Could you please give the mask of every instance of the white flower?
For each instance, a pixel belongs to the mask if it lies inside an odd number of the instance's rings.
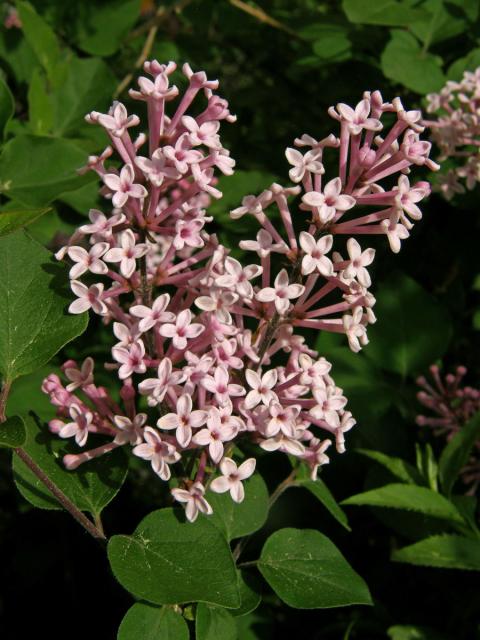
[[[233,500],[238,503],[242,502],[244,498],[244,488],[241,482],[249,477],[255,472],[256,461],[253,457],[244,461],[238,468],[236,463],[230,458],[224,458],[220,463],[220,469],[223,475],[214,479],[210,486],[211,490],[217,493],[222,493],[229,491]]]

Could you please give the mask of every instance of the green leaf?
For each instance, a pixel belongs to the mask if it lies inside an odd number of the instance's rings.
[[[53,131],[56,136],[71,136],[81,127],[92,127],[84,122],[85,114],[93,110],[104,111],[109,104],[116,85],[116,79],[110,68],[103,60],[96,58],[73,58],[69,62],[67,75],[63,83],[54,94],[54,116]]]
[[[101,3],[95,0],[86,3],[86,10],[82,16],[82,20],[78,21],[75,37],[76,44],[84,51],[90,54],[102,56],[109,56],[115,53],[120,47],[125,37],[138,18],[141,4],[140,0],[108,0]]]
[[[339,607],[355,604],[371,604],[371,598],[367,586],[361,577],[353,570],[339,551],[329,539],[318,531],[287,528],[275,532],[265,543],[257,566],[265,579],[280,598],[289,606],[306,609]]]
[[[447,312],[438,302],[412,279],[403,275],[395,275],[380,283],[375,310],[379,321],[368,329],[370,342],[364,349],[365,355],[385,370],[400,374],[404,377],[422,371],[433,362],[442,356],[448,345],[452,331],[451,322]]]
[[[259,605],[261,601],[261,596],[257,591],[252,588],[251,584],[256,585],[250,573],[246,571],[238,571],[238,579],[240,598],[241,602],[240,607],[231,611],[232,615],[236,617],[247,615],[256,609]]]
[[[429,488],[437,492],[438,490],[438,465],[431,445],[428,443],[423,446],[419,443],[415,443],[416,455],[416,463],[418,469],[427,482]]]
[[[393,552],[392,557],[394,561],[423,566],[480,571],[480,540],[468,538],[458,535],[436,535]]]
[[[409,26],[412,22],[429,16],[427,12],[411,7],[405,5],[405,2],[393,0],[377,0],[373,2],[370,0],[342,0],[342,7],[350,22],[360,24],[369,24],[389,26]]]
[[[52,418],[53,407],[49,400],[49,396],[41,391],[41,386],[44,379],[48,375],[54,373],[58,375],[62,375],[61,370],[49,365],[47,365],[28,375],[23,376],[15,381],[8,396],[6,410],[8,415],[13,414],[17,414],[24,415],[31,411],[43,422],[46,422]]]
[[[67,314],[65,308],[71,297],[66,288],[68,281],[65,266],[51,262],[51,254],[23,231],[17,232],[0,238],[0,292],[3,303],[0,307],[0,375],[10,383],[18,377],[32,372],[46,363],[62,347],[85,330],[88,322],[88,314],[74,315]]]
[[[33,207],[41,207],[48,204],[57,197],[67,191],[78,189],[85,184],[95,179],[91,176],[80,176],[76,173],[77,169],[85,164],[87,154],[80,148],[66,139],[29,135],[19,135],[4,145],[0,159],[0,192],[9,197],[17,200],[22,204]]]
[[[51,132],[53,125],[53,105],[51,96],[47,89],[47,81],[45,76],[40,67],[36,67],[33,71],[28,90],[29,118],[29,124],[33,133],[41,135]]]
[[[182,512],[172,509],[162,509],[151,513],[139,524],[132,536],[120,535],[111,537],[108,547],[108,555],[112,570],[120,584],[138,598],[157,604],[180,604],[188,602],[205,602],[229,608],[237,608],[241,605],[236,569],[228,543],[215,525],[202,517],[191,523],[185,521]]]
[[[429,516],[446,520],[456,524],[464,524],[463,519],[453,504],[443,496],[430,489],[424,487],[402,484],[390,484],[382,487],[352,496],[342,501],[342,505],[366,505],[374,507],[379,507],[408,510],[418,512]]]
[[[205,516],[222,531],[228,540],[244,536],[254,532],[261,528],[267,520],[269,507],[269,496],[267,488],[261,476],[257,473],[244,482],[245,498],[241,503],[235,503],[228,492],[223,494],[209,492],[207,499],[213,509],[213,515]]]
[[[25,443],[26,437],[26,432],[24,420],[19,416],[12,416],[2,423],[0,423],[0,447],[13,448],[21,447]]]
[[[427,47],[431,45],[448,39],[456,36],[464,32],[466,25],[465,19],[456,18],[449,13],[442,0],[425,0],[422,6],[429,14],[423,18],[409,25],[410,31]]]
[[[63,202],[79,213],[87,217],[88,213],[91,208],[99,208],[102,206],[98,204],[99,194],[99,186],[97,181],[94,181],[83,186],[79,189],[62,194],[57,199]]]
[[[322,503],[329,512],[343,527],[349,531],[351,530],[345,513],[338,504],[325,483],[319,478],[313,480],[306,478],[304,479],[297,480],[293,486],[302,487],[309,491]]]
[[[201,603],[197,607],[195,628],[196,632],[196,640],[236,640],[237,636],[237,629],[235,621],[230,612],[224,609]]]
[[[312,48],[317,57],[323,60],[330,61],[339,61],[347,59],[351,56],[351,43],[349,38],[347,29],[341,25],[320,23],[314,23],[301,30],[299,35],[305,39],[312,41]]]
[[[189,640],[190,636],[188,626],[182,616],[169,607],[158,607],[145,603],[135,603],[127,612],[120,625],[117,636],[117,640]]]
[[[447,80],[461,81],[464,72],[473,70],[480,66],[480,48],[474,48],[465,56],[452,63],[448,69],[447,74]]]
[[[399,458],[390,456],[378,451],[362,449],[356,449],[356,452],[375,461],[384,467],[394,476],[403,482],[411,484],[422,484],[422,478],[417,469],[407,462]]]
[[[0,212],[0,237],[11,233],[32,223],[49,211],[49,208],[38,208],[32,209]]]
[[[442,634],[440,634],[428,627],[408,625],[396,625],[389,628],[387,631],[390,640],[449,640]]]
[[[5,80],[0,76],[0,137],[3,137],[5,128],[7,124],[13,115],[15,107],[13,97],[11,92]]]
[[[47,425],[39,425],[33,417],[29,416],[25,421],[27,429],[27,439],[23,448],[62,492],[81,510],[89,512],[94,516],[100,514],[103,509],[117,494],[125,479],[128,467],[128,461],[123,451],[119,448],[103,456],[85,463],[73,471],[67,471],[62,464],[63,455],[80,452],[75,444],[49,432]],[[16,485],[23,497],[36,507],[44,509],[61,509],[61,506],[46,487],[18,457],[14,456],[13,468]]]
[[[439,462],[439,475],[442,488],[447,495],[450,495],[454,484],[461,470],[468,461],[473,447],[475,443],[480,437],[480,411],[466,424],[460,430],[448,443],[442,452]]]
[[[22,24],[22,31],[28,43],[35,53],[39,61],[48,74],[50,80],[55,80],[55,75],[56,65],[60,61],[61,53],[59,42],[54,32],[44,19],[38,14],[30,3],[17,0],[17,7]]]
[[[447,0],[447,3],[453,5],[457,6],[462,9],[469,20],[473,21],[477,20],[479,14],[480,8],[478,0]]]
[[[381,56],[381,65],[384,75],[393,81],[403,85],[409,89],[422,94],[439,91],[445,83],[445,77],[441,69],[442,61],[439,57],[423,51],[415,37],[406,31],[400,30],[392,30],[390,39]]]

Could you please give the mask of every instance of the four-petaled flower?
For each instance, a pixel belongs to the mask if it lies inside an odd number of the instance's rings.
[[[281,315],[285,315],[290,306],[290,299],[295,299],[302,295],[305,289],[304,285],[296,284],[289,284],[289,278],[286,269],[282,269],[275,278],[274,287],[266,287],[262,289],[256,294],[256,298],[262,302],[274,302],[277,312]]]
[[[107,187],[113,191],[113,195],[112,200],[114,207],[121,208],[126,204],[129,197],[138,199],[146,197],[148,193],[144,186],[134,182],[135,174],[134,167],[130,164],[125,164],[118,175],[111,173],[103,175],[103,180]]]
[[[195,444],[203,446],[208,446],[209,450],[209,455],[214,463],[218,463],[222,458],[224,450],[223,442],[232,440],[238,432],[238,428],[232,423],[228,423],[222,422],[222,415],[217,407],[211,406],[207,420],[207,428],[202,429],[193,436],[192,440]]]
[[[130,313],[137,317],[142,318],[139,323],[139,329],[141,332],[145,332],[160,323],[171,322],[175,320],[175,315],[171,312],[164,311],[170,302],[170,297],[168,292],[157,297],[153,303],[151,308],[144,305],[135,305],[130,308]]]
[[[143,434],[144,442],[136,446],[133,450],[133,454],[146,460],[150,460],[152,468],[162,480],[168,481],[171,476],[169,464],[174,464],[180,459],[180,455],[172,444],[162,440],[160,434],[154,429],[150,427],[145,427]]]
[[[148,247],[145,243],[136,244],[135,236],[132,230],[128,229],[120,234],[120,243],[121,247],[110,248],[104,256],[104,260],[108,262],[120,262],[120,271],[125,278],[130,278],[136,270],[136,260],[144,255],[148,251]]]
[[[299,238],[300,245],[305,254],[302,260],[302,274],[307,275],[316,270],[326,277],[333,275],[333,266],[332,261],[325,256],[331,249],[333,245],[333,235],[326,235],[316,240],[310,233],[302,231]]]
[[[186,504],[185,511],[187,519],[191,522],[193,522],[197,519],[199,511],[207,515],[212,515],[213,511],[211,506],[204,497],[205,489],[203,485],[199,482],[194,482],[188,490],[177,488],[172,489],[171,492],[175,500]]]
[[[157,422],[157,428],[168,430],[176,429],[176,438],[179,444],[184,448],[188,446],[192,438],[192,428],[198,428],[205,424],[208,416],[208,412],[204,410],[192,410],[193,405],[191,395],[184,394],[177,400],[176,409],[176,413],[169,413],[162,416]]]
[[[306,193],[302,198],[303,203],[302,207],[317,210],[319,218],[322,223],[326,223],[333,220],[337,211],[343,212],[352,208],[355,204],[355,198],[349,195],[341,195],[342,187],[342,183],[339,177],[337,177],[327,183],[324,187],[323,192],[311,191]]]
[[[197,337],[205,330],[204,326],[198,323],[191,323],[192,319],[192,314],[189,309],[185,309],[179,313],[174,324],[168,323],[162,325],[159,330],[160,334],[165,337],[172,338],[172,343],[175,348],[181,350],[185,349],[187,345],[187,341]]]
[[[251,457],[238,466],[233,459],[225,457],[220,463],[220,468],[222,476],[215,478],[210,485],[211,490],[217,493],[222,493],[229,491],[232,498],[235,502],[240,503],[244,500],[245,493],[242,482],[251,476],[255,472],[256,460]]]

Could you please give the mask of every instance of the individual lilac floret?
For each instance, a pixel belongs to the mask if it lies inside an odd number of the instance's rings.
[[[69,306],[71,314],[92,310],[112,332],[111,357],[104,365],[120,390],[114,395],[95,382],[93,358],[64,364],[66,385],[53,373],[42,384],[57,412],[49,428],[60,437],[72,437],[82,448],[91,432],[104,438],[103,445],[64,457],[69,470],[121,446],[132,448],[134,455],[146,461],[162,481],[174,480],[173,498],[184,505],[189,521],[212,511],[206,490],[229,493],[239,503],[255,467],[255,457],[237,463],[244,442],[266,452],[291,455],[307,466],[314,481],[321,466],[329,463],[328,448],[333,445],[338,453],[345,452],[345,435],[355,424],[345,396],[332,377],[332,364],[309,346],[307,337],[323,330],[342,334],[355,353],[368,342],[367,326],[374,322],[371,267],[376,253],[356,240],[367,234],[385,235],[395,252],[422,215],[418,203],[430,193],[427,182],[414,182],[406,176],[417,166],[435,167],[428,157],[430,144],[421,140],[420,111],[405,111],[399,99],[385,104],[379,92],[366,92],[356,108],[340,103],[329,111],[341,130],[319,141],[304,133],[286,153],[294,186],[271,185],[258,195],[246,195],[231,215],[236,220],[252,215],[259,227],[254,236],[239,242],[247,257],[235,259],[208,227],[212,219],[207,213],[211,198],[219,198],[218,174],[231,175],[235,163],[221,140],[221,121],[235,122],[226,101],[215,94],[219,83],[184,65],[187,87],[183,94],[170,82],[177,65],[146,61],[138,89],[129,94],[147,110],[148,132],[130,137],[142,120],[116,101],[107,114],[89,113],[87,121],[104,128],[110,144],[102,154],[90,157],[84,170],[94,170],[101,179],[106,211],[90,210],[89,219],[55,255],[71,262],[71,289],[77,297]],[[325,179],[324,153],[338,155],[338,172]],[[392,127],[385,132],[382,118],[386,112],[397,117]],[[107,166],[114,152],[121,161],[118,169]],[[274,222],[268,217],[272,206],[279,212]]]
[[[434,416],[417,415],[416,421],[419,426],[430,427],[436,436],[444,437],[449,442],[473,416],[480,411],[480,390],[467,386],[463,386],[462,382],[468,370],[462,366],[456,368],[455,373],[451,373],[441,376],[438,365],[432,365],[429,370],[434,383],[429,382],[424,376],[418,377],[417,382],[421,389],[416,396],[421,404],[432,412]],[[467,494],[474,495],[480,485],[480,438],[475,443],[470,459],[461,471],[460,476],[462,480],[469,488]]]

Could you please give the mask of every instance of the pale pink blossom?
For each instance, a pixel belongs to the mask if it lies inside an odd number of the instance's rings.
[[[201,427],[207,420],[208,412],[204,410],[192,410],[193,405],[191,396],[184,394],[179,397],[176,406],[176,412],[163,415],[157,422],[157,428],[168,430],[176,429],[176,438],[180,446],[184,448],[188,446],[192,438],[192,429]]]
[[[125,107],[121,102],[115,101],[109,111],[108,115],[104,114],[98,114],[97,118],[99,123],[109,131],[113,136],[122,137],[126,131],[127,128],[138,125],[140,122],[139,116],[133,115],[129,116]]]
[[[324,167],[320,159],[321,157],[321,152],[312,150],[308,151],[305,155],[301,153],[297,150],[292,148],[287,148],[285,154],[288,161],[293,167],[289,172],[289,176],[292,181],[296,183],[301,182],[306,172],[309,172],[315,175],[321,175],[325,173]]]
[[[195,444],[208,447],[210,457],[214,463],[219,463],[223,455],[224,449],[224,442],[232,440],[236,435],[238,431],[234,425],[222,423],[220,411],[217,407],[213,406],[210,409],[207,420],[207,427],[197,432],[192,439]]]
[[[125,278],[130,278],[136,270],[136,260],[144,255],[148,250],[147,245],[143,243],[137,244],[132,230],[128,229],[120,234],[120,247],[110,248],[104,256],[106,262],[120,263],[120,271]]]
[[[367,287],[371,286],[371,279],[366,267],[373,262],[375,255],[375,249],[367,249],[362,252],[361,247],[355,238],[350,238],[347,242],[347,250],[350,258],[348,266],[343,270],[343,276],[348,279],[356,278],[362,286]]]
[[[118,415],[114,416],[113,421],[114,425],[120,430],[115,437],[114,442],[120,445],[130,444],[131,445],[139,445],[143,440],[144,431],[143,428],[147,420],[147,415],[144,413],[137,413],[133,420],[125,416],[120,416]]]
[[[325,276],[329,276],[333,275],[333,266],[332,262],[325,254],[329,253],[333,245],[333,235],[328,235],[322,236],[317,240],[309,233],[302,231],[299,238],[300,245],[305,254],[302,260],[302,272],[305,276],[315,271]]]
[[[82,364],[81,368],[68,366],[64,371],[66,376],[71,382],[66,387],[67,391],[71,392],[76,389],[85,387],[93,383],[93,379],[94,361],[91,357],[87,357]]]
[[[125,379],[136,373],[145,373],[146,367],[144,360],[145,354],[145,348],[143,342],[139,339],[127,348],[119,347],[112,347],[112,354],[115,360],[121,364],[118,374],[121,380]]]
[[[154,429],[150,427],[146,427],[143,432],[143,436],[144,442],[134,447],[133,454],[143,459],[151,461],[152,470],[163,480],[168,481],[171,476],[171,471],[169,465],[175,463],[180,459],[180,455],[173,445],[163,440],[158,432]]]
[[[297,298],[304,292],[305,286],[298,284],[289,284],[289,278],[286,269],[282,269],[276,277],[274,283],[274,287],[266,287],[262,289],[256,294],[256,298],[262,302],[274,302],[277,312],[282,315],[285,315],[290,307],[290,300]]]
[[[65,424],[59,429],[58,433],[61,438],[67,438],[74,437],[77,444],[82,447],[86,444],[90,426],[92,425],[93,417],[92,413],[76,404],[72,404],[69,408],[69,412],[72,422]]]
[[[185,309],[179,313],[174,324],[168,323],[164,324],[160,327],[159,332],[162,336],[167,337],[172,339],[172,343],[175,348],[182,350],[186,348],[189,340],[193,339],[199,336],[205,329],[203,325],[196,323],[192,323],[192,314],[189,309]]]
[[[245,400],[245,405],[248,409],[252,409],[257,406],[260,402],[267,406],[273,401],[278,401],[277,395],[273,390],[277,383],[278,374],[275,368],[268,371],[261,376],[256,372],[248,368],[245,372],[246,379],[251,390],[247,394]]]
[[[89,252],[82,247],[78,246],[72,246],[68,248],[67,253],[70,258],[76,263],[70,270],[69,274],[71,279],[76,279],[82,275],[87,271],[97,274],[105,274],[108,270],[107,266],[100,258],[105,254],[109,247],[108,243],[100,242],[92,246]]]
[[[363,129],[371,131],[380,131],[383,127],[382,123],[378,119],[369,117],[370,111],[370,100],[366,99],[363,99],[356,105],[355,110],[343,103],[337,104],[337,110],[347,124],[349,130],[352,135],[357,135],[361,133]]]
[[[194,482],[188,490],[177,488],[172,489],[171,492],[175,500],[186,504],[185,511],[187,519],[191,522],[194,522],[197,518],[199,512],[209,515],[213,513],[213,511],[210,505],[204,497],[205,489],[203,485],[199,482]]]
[[[335,178],[327,183],[324,187],[323,192],[311,191],[306,193],[302,198],[303,203],[309,208],[318,211],[319,218],[322,223],[326,223],[330,221],[334,218],[337,211],[343,212],[348,210],[355,206],[355,198],[350,195],[341,194],[342,188],[342,184],[340,178]]]
[[[162,402],[169,387],[179,384],[185,380],[185,373],[181,371],[173,371],[172,361],[166,357],[161,360],[158,369],[158,378],[148,378],[139,383],[139,390],[142,395],[148,395],[148,405],[155,406]]]
[[[242,482],[250,477],[255,472],[256,461],[253,457],[246,460],[238,467],[234,460],[230,458],[223,458],[220,464],[220,469],[222,476],[215,478],[210,485],[210,489],[217,493],[224,493],[229,491],[232,498],[235,502],[240,503],[244,500],[245,494]]]
[[[227,401],[229,397],[237,397],[245,394],[245,390],[241,385],[233,383],[229,383],[229,374],[227,368],[224,366],[217,366],[213,376],[207,375],[202,379],[202,384],[210,393],[214,394],[216,400],[220,406]]]
[[[71,303],[68,309],[69,313],[76,314],[83,313],[91,308],[96,313],[100,315],[105,315],[107,312],[107,307],[102,299],[104,286],[103,283],[94,284],[88,287],[79,281],[73,280],[70,284],[72,290],[78,299]]]
[[[351,350],[358,353],[364,345],[368,344],[368,339],[365,325],[363,321],[363,311],[362,307],[356,307],[352,314],[345,314],[343,317],[343,324]]]
[[[144,198],[149,194],[143,185],[134,182],[135,174],[132,164],[126,164],[121,170],[119,175],[111,173],[103,175],[103,180],[106,185],[113,193],[112,202],[115,207],[120,208],[126,204],[129,197],[135,199]]]
[[[130,313],[135,316],[141,319],[139,323],[139,329],[141,332],[145,332],[157,325],[162,323],[175,321],[175,315],[171,312],[165,311],[170,301],[170,297],[168,292],[157,297],[154,301],[151,308],[144,305],[135,305],[130,308]]]
[[[150,182],[156,187],[160,187],[162,184],[165,178],[175,179],[179,177],[177,169],[167,164],[167,157],[164,149],[159,148],[153,152],[151,159],[146,157],[138,156],[135,161],[135,163],[147,177]]]

